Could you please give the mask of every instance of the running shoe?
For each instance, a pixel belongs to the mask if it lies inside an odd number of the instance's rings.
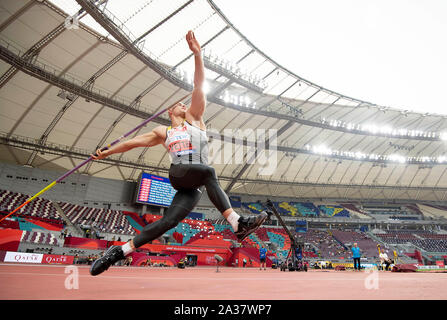
[[[125,259],[124,253],[123,252],[121,246],[111,246],[104,254],[102,257],[93,262],[93,263],[90,269],[90,274],[93,276],[99,275],[101,273],[107,270],[110,266],[123,259]]]
[[[241,216],[238,221],[238,231],[234,233],[237,237],[239,242],[241,242],[250,234],[260,227],[262,224],[270,215],[267,211],[262,211],[259,215],[255,216],[245,217]]]

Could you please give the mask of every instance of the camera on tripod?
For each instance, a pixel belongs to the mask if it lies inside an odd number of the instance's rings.
[[[304,242],[300,240],[295,238],[291,233],[280,216],[273,203],[271,200],[267,200],[267,205],[271,210],[271,211],[276,217],[286,232],[290,239],[291,243],[291,247],[289,251],[288,255],[285,261],[281,264],[280,269],[282,272],[287,270],[292,271],[308,271],[307,265],[304,261],[303,257],[304,247]]]

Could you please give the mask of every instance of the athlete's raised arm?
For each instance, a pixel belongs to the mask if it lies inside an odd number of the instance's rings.
[[[205,80],[205,74],[203,60],[201,54],[201,47],[194,34],[192,31],[189,31],[186,36],[187,43],[194,56],[195,69],[194,76],[194,86],[191,99],[191,105],[188,109],[186,113],[187,120],[190,120],[196,122],[200,122],[200,126],[204,126],[202,118],[205,111],[206,97],[203,89]]]
[[[112,154],[118,153],[122,153],[128,151],[137,147],[150,147],[155,146],[164,142],[165,138],[166,126],[158,126],[150,132],[137,136],[129,140],[120,143],[114,146],[107,150],[101,152],[101,148],[96,151],[96,155],[91,155],[94,160],[98,160],[103,159]]]

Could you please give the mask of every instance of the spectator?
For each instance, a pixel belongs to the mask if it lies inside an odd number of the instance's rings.
[[[384,251],[382,252],[381,252],[379,256],[380,258],[380,263],[383,269],[383,265],[385,264],[385,270],[388,271],[390,266],[391,262],[386,252]]]
[[[361,267],[360,262],[361,252],[360,254],[360,249],[357,245],[357,243],[354,243],[353,247],[351,248],[353,261],[354,261],[354,270],[356,270],[360,271]]]
[[[245,269],[247,262],[246,258],[245,257],[243,260],[243,266]]]

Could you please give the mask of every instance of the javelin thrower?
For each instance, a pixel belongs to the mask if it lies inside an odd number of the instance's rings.
[[[205,111],[206,99],[203,89],[205,78],[204,66],[201,54],[201,48],[193,32],[189,31],[186,36],[186,40],[190,49],[194,55],[195,70],[194,75],[194,86],[189,107],[182,103],[176,105],[168,111],[171,121],[171,126],[159,126],[149,132],[120,143],[106,150],[97,150],[96,155],[91,156],[96,160],[103,159],[112,154],[125,152],[137,147],[151,147],[161,144],[167,149],[171,158],[171,166],[169,172],[170,183],[177,191],[170,206],[161,219],[146,226],[140,234],[122,246],[112,246],[97,260],[91,266],[90,273],[94,276],[106,271],[111,265],[121,260],[141,246],[161,236],[167,231],[173,228],[189,214],[200,200],[204,187],[207,191],[208,197],[232,227],[237,238],[241,241],[260,226],[267,219],[268,215],[265,211],[256,216],[246,217],[239,216],[232,208],[228,197],[219,184],[214,168],[208,165],[208,141],[203,116]]]

